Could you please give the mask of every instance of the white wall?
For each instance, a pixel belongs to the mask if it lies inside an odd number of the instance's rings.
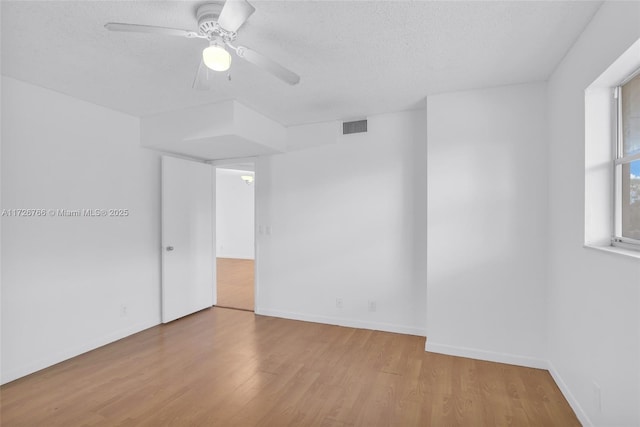
[[[547,154],[546,85],[538,83],[429,96],[427,100],[428,215],[427,310],[427,350],[431,351],[532,366],[544,366],[546,325],[545,320],[547,212]]]
[[[606,2],[599,11],[550,79],[549,84],[550,147],[549,158],[550,227],[551,233],[549,244],[550,279],[548,316],[549,356],[556,379],[585,424],[592,423],[599,426],[640,426],[640,262],[636,259],[583,247],[584,235],[585,120],[584,90],[618,57],[640,37],[640,2]],[[598,386],[602,400],[598,404]]]
[[[139,119],[11,79],[2,77],[2,205],[4,209],[20,208],[69,209],[129,209],[128,217],[2,217],[2,382],[9,381],[106,343],[159,323],[160,308],[159,219],[159,160],[157,155],[139,147]]]
[[[369,133],[344,136],[329,135],[325,144],[313,148],[259,159],[256,172],[257,222],[264,232],[258,235],[257,271],[258,275],[257,313],[307,320],[424,335],[426,287],[422,273],[425,259],[425,230],[424,195],[425,189],[424,146],[425,134],[423,110],[369,117]],[[310,138],[315,138],[317,125],[310,125],[306,134]],[[376,302],[376,312],[367,311],[369,300]],[[297,127],[296,136],[305,138],[304,129]],[[336,298],[343,299],[343,308],[336,308]]]
[[[253,172],[237,170],[216,168],[216,257],[224,258],[254,259],[254,246],[255,184],[247,185],[240,177],[244,175],[254,176]]]

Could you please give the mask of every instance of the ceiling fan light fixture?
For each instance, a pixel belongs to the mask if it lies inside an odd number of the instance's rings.
[[[211,45],[204,49],[202,53],[203,63],[210,69],[221,72],[227,71],[230,67],[231,63],[231,56],[229,52],[223,47],[212,41]]]
[[[182,37],[190,39],[207,39],[210,45],[203,49],[200,64],[192,85],[193,89],[209,89],[208,84],[212,78],[208,70],[223,72],[229,70],[232,60],[230,51],[240,58],[268,72],[288,84],[295,85],[299,83],[300,76],[267,57],[245,46],[235,46],[231,44],[236,40],[237,32],[254,12],[255,8],[246,0],[209,0],[210,3],[201,4],[196,11],[198,30],[194,31],[175,28],[127,23],[109,22],[104,25],[107,30],[117,32],[127,32],[153,34]]]

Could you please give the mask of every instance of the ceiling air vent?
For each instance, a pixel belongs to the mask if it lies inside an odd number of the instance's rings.
[[[351,134],[356,133],[362,133],[367,132],[367,119],[363,120],[353,121],[347,122],[343,122],[343,135]]]

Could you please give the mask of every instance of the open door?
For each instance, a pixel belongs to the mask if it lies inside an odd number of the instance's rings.
[[[214,182],[213,167],[208,164],[165,156],[162,159],[162,322],[165,323],[215,305],[215,283],[214,208]]]

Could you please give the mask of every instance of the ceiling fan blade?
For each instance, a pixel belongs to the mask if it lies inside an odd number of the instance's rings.
[[[158,34],[191,38],[207,38],[193,31],[171,28],[155,26],[123,23],[114,23],[110,22],[110,23],[105,24],[105,28],[111,31],[128,32],[145,33]]]
[[[276,62],[249,48],[242,46],[238,46],[235,50],[238,56],[253,64],[266,70],[283,81],[291,85],[295,85],[299,83],[300,79],[300,76],[284,67]]]
[[[201,58],[201,60],[192,84],[192,88],[198,90],[209,90],[213,89],[213,71],[209,70]]]
[[[218,19],[218,25],[225,30],[232,32],[236,32],[254,12],[255,8],[245,0],[227,0],[224,5]]]
[[[205,65],[203,60],[201,59],[192,84],[193,89],[201,91],[214,91],[221,95],[229,96],[228,89],[232,85],[230,73],[214,71],[210,69]]]

